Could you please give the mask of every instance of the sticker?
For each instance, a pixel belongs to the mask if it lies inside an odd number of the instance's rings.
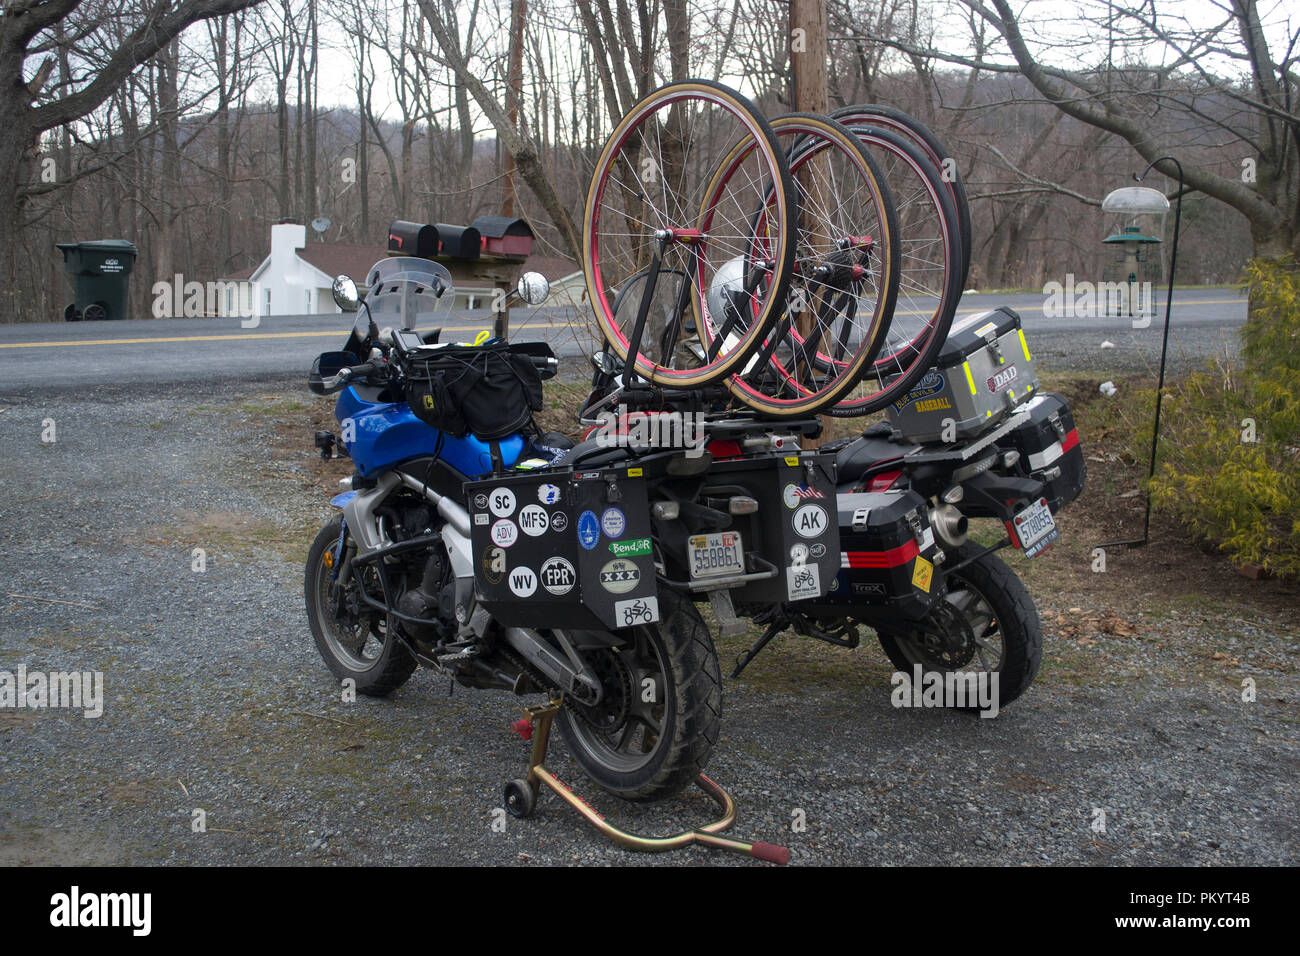
[[[601,525],[604,532],[609,538],[620,538],[626,530],[626,520],[624,514],[620,509],[612,507],[605,510],[601,518]]]
[[[921,399],[916,402],[914,407],[916,412],[922,414],[952,409],[951,403],[947,395],[936,398]]]
[[[509,572],[509,583],[510,589],[517,597],[526,598],[532,596],[537,589],[538,579],[536,574],[529,568],[520,566],[513,569]]]
[[[599,471],[586,471],[584,472],[575,472],[573,476],[575,480],[587,480],[598,479],[602,477],[602,473]]]
[[[504,518],[513,513],[516,502],[514,493],[509,488],[498,488],[490,492],[489,499],[489,506],[492,513],[499,518]]]
[[[544,534],[550,527],[550,519],[546,509],[538,505],[529,504],[521,509],[518,516],[519,527],[525,534],[534,537]]]
[[[906,395],[893,404],[894,412],[901,412],[910,403],[930,396],[944,389],[946,385],[945,377],[937,371],[932,370],[923,376]]]
[[[628,592],[635,588],[640,580],[640,571],[633,562],[622,559],[616,559],[605,564],[600,571],[600,584],[605,590],[616,594]]]
[[[556,532],[563,532],[567,529],[568,523],[567,513],[558,511],[551,514],[550,518],[551,524],[551,528]]]
[[[659,620],[659,613],[657,597],[653,596],[614,602],[615,617],[619,627],[627,627],[652,623]]]
[[[825,499],[824,493],[807,485],[790,483],[786,485],[783,491],[783,500],[788,508],[795,509],[803,501],[810,499]]]
[[[651,553],[651,543],[648,537],[613,542],[609,543],[609,551],[617,557],[630,557],[647,555]]]
[[[809,553],[808,546],[802,543],[796,543],[790,549],[790,559],[793,566],[799,566],[806,563]]]
[[[518,537],[518,530],[516,526],[511,520],[503,518],[494,523],[491,530],[491,537],[494,543],[503,547],[510,547],[515,543]]]
[[[987,379],[986,383],[989,391],[995,393],[1007,387],[1015,381],[1018,377],[1018,369],[1016,365],[1011,365]]]
[[[491,516],[485,512],[479,512],[474,515],[475,525],[488,525]]]
[[[809,550],[809,556],[814,559],[821,559],[826,553],[826,546],[822,543],[819,542],[812,545]]]
[[[797,456],[787,456],[784,460],[787,465],[791,467],[798,467],[799,463],[799,460]]]
[[[923,557],[918,556],[915,561],[912,577],[912,584],[927,593],[930,591],[933,571],[933,564]]]
[[[996,330],[996,322],[989,322],[974,331],[974,336],[983,337],[989,333]]]
[[[473,502],[476,509],[482,510],[486,510],[488,506],[487,494],[480,493],[474,496]]]
[[[626,475],[630,478],[642,477],[643,473],[643,469],[639,467],[629,468]]]
[[[546,504],[553,504],[559,501],[561,494],[560,488],[554,484],[546,483],[538,487],[538,498],[541,503]]]
[[[788,599],[792,601],[818,597],[821,592],[819,581],[819,567],[815,564],[787,568],[787,591]]]
[[[483,556],[481,564],[484,580],[493,585],[499,585],[503,579],[506,568],[506,553],[502,548],[494,547],[488,549]]]
[[[542,585],[549,594],[560,596],[569,593],[576,583],[576,573],[573,565],[563,557],[555,556],[546,560],[541,567],[540,576]]]
[[[820,506],[813,504],[806,504],[799,508],[794,514],[794,529],[799,536],[806,538],[818,537],[828,529],[827,512]]]
[[[594,550],[600,538],[600,522],[593,511],[584,511],[580,516],[577,523],[577,534],[580,545],[586,550]]]

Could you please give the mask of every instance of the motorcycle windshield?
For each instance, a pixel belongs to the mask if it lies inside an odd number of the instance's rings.
[[[414,329],[418,323],[444,314],[450,310],[454,296],[454,287],[450,273],[444,266],[426,259],[403,257],[381,259],[368,270],[366,279],[369,289],[365,300],[377,324],[385,324],[380,315],[390,317],[391,324],[406,329]]]

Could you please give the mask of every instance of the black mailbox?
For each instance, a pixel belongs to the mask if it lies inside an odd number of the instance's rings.
[[[388,232],[387,252],[391,256],[408,256],[422,258],[433,258],[439,254],[439,229],[432,225],[423,225],[412,222],[399,220],[392,223]]]
[[[480,232],[472,226],[461,226],[438,223],[435,227],[438,237],[440,255],[466,259],[479,259],[482,242]]]

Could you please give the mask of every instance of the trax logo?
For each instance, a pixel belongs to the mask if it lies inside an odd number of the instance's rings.
[[[992,392],[997,392],[1013,383],[1018,377],[1018,368],[1012,365],[987,379],[987,387]]]

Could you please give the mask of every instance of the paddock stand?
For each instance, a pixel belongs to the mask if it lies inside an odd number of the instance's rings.
[[[544,784],[581,815],[603,835],[615,843],[631,850],[646,852],[660,852],[677,849],[696,843],[709,847],[736,851],[770,863],[787,864],[791,854],[787,847],[760,842],[751,843],[717,835],[733,825],[736,813],[735,802],[725,790],[702,773],[696,778],[695,784],[718,804],[722,812],[720,819],[700,827],[661,837],[640,836],[615,827],[543,765],[548,747],[552,721],[562,704],[561,698],[545,704],[525,707],[523,718],[513,723],[512,730],[524,739],[533,741],[527,777],[512,780],[504,788],[504,807],[517,818],[529,817],[535,808],[540,784]]]

